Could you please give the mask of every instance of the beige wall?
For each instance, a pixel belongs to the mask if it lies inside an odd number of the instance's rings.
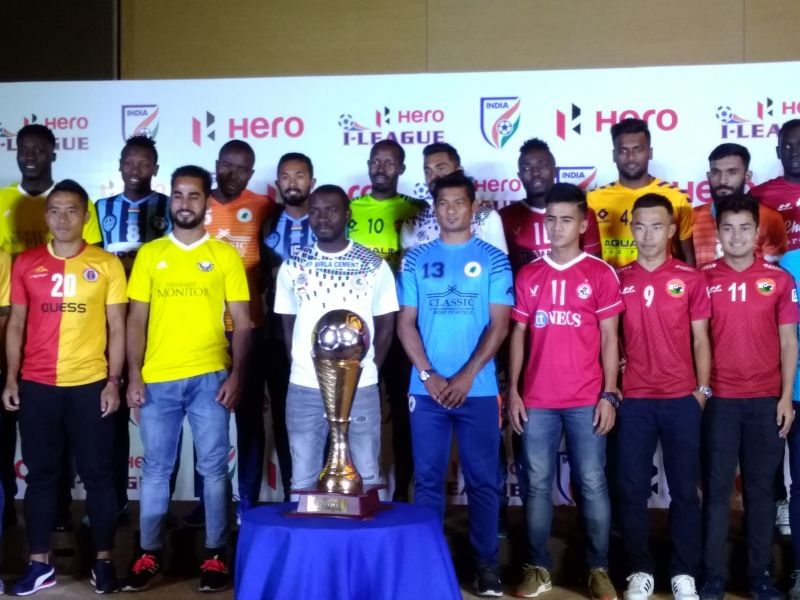
[[[352,0],[121,0],[121,77],[126,78],[158,78],[504,70],[800,60],[796,31],[800,18],[800,0],[408,0],[360,2]]]

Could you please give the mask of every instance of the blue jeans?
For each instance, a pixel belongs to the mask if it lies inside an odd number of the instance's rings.
[[[706,405],[703,417],[704,518],[706,529],[704,555],[705,576],[726,579],[725,553],[730,519],[730,499],[734,484],[737,463],[740,464],[747,536],[748,574],[751,580],[770,570],[775,514],[774,479],[783,457],[784,440],[779,437],[776,422],[777,397],[747,398],[724,398],[712,397]]]
[[[320,390],[289,383],[286,404],[286,421],[292,461],[292,490],[301,490],[314,486],[324,465],[324,452],[329,430]],[[381,420],[379,391],[376,384],[358,388],[351,408],[349,432],[349,444],[352,460],[365,485],[382,484],[379,465]]]
[[[143,550],[157,551],[162,545],[163,523],[169,504],[169,483],[178,450],[178,442],[184,416],[188,416],[197,455],[197,469],[205,481],[203,495],[205,507],[206,547],[212,549],[223,548],[227,541],[230,488],[227,459],[229,451],[229,426],[230,412],[216,401],[216,396],[227,375],[225,370],[168,382],[146,384],[146,400],[140,411],[140,431],[144,450],[143,473],[140,494],[140,514],[141,546]]]
[[[672,549],[670,576],[685,574],[695,577],[699,576],[702,552],[702,522],[699,492],[700,476],[700,434],[702,418],[702,410],[694,395],[668,399],[626,398],[620,407],[617,417],[618,478],[620,495],[619,512],[623,543],[629,572],[654,573],[655,562],[649,548],[649,530],[650,518],[647,508],[653,472],[653,456],[660,438],[665,471],[670,493],[669,526]]]
[[[568,453],[572,479],[580,493],[582,510],[587,540],[586,557],[589,568],[608,568],[608,553],[610,530],[610,504],[605,469],[606,436],[596,435],[592,424],[595,406],[564,409],[527,409],[527,419],[523,432],[523,442],[527,467],[527,501],[525,507],[528,542],[531,563],[548,569],[552,568],[552,558],[547,547],[550,536],[553,510],[552,493],[557,463],[557,457],[562,431],[566,433]]]
[[[498,404],[495,396],[468,397],[462,406],[452,409],[444,408],[427,395],[409,395],[414,466],[415,490],[414,503],[430,507],[443,519],[445,508],[444,486],[451,445],[451,435],[455,432],[468,497],[469,527],[469,538],[477,563],[497,567],[498,558],[497,525],[499,498],[497,487],[498,449],[500,434]]]

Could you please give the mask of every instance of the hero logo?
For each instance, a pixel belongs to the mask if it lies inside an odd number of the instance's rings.
[[[800,101],[790,100],[777,101],[769,97],[765,97],[761,100],[757,100],[755,108],[756,118],[759,122],[755,122],[738,114],[731,106],[727,105],[718,106],[715,115],[717,119],[721,124],[721,139],[752,139],[777,137],[780,129],[781,123],[788,116],[795,117],[800,114]]]
[[[43,125],[51,130],[55,137],[55,151],[78,151],[89,150],[89,137],[85,135],[64,135],[60,132],[71,132],[75,130],[86,131],[89,126],[88,116],[66,116],[46,117],[42,118],[33,113],[28,117],[23,118],[23,125],[36,124]],[[0,144],[4,146],[7,151],[17,152],[16,139],[12,132],[0,126]]]
[[[286,117],[282,116],[272,117],[258,116],[254,117],[229,117],[227,123],[227,139],[247,139],[252,137],[257,139],[285,137],[298,138],[304,133],[305,125],[303,119],[297,116]],[[202,146],[204,139],[216,140],[216,128],[217,116],[206,110],[204,117],[192,117],[192,140],[195,145]]]
[[[157,135],[159,126],[159,107],[153,103],[148,105],[124,105],[121,107],[122,117],[122,136],[124,141],[133,136],[143,135],[155,140]]]
[[[632,109],[612,110],[608,111],[598,110],[594,112],[594,132],[601,132],[622,120],[630,118],[635,118],[644,120],[651,126],[663,131],[672,131],[677,127],[679,120],[677,112],[669,108],[664,109],[646,109],[642,111]],[[567,111],[556,110],[556,135],[564,141],[571,132],[581,136],[584,111],[581,107],[573,103]]]
[[[547,311],[541,310],[537,310],[534,319],[534,326],[537,328],[543,328],[549,325],[580,327],[582,318],[580,314],[572,311],[554,310]]]
[[[520,122],[520,109],[521,101],[519,97],[482,97],[480,101],[480,122],[481,132],[485,141],[491,146],[498,149],[502,149],[518,130]]]
[[[425,145],[444,141],[444,130],[436,129],[434,124],[442,123],[445,118],[445,112],[440,109],[407,109],[395,110],[385,106],[375,109],[372,121],[357,121],[351,113],[343,113],[339,115],[338,124],[343,131],[343,145],[371,146],[380,141],[386,139],[394,140],[403,145],[416,144]],[[422,126],[421,130],[413,126]]]

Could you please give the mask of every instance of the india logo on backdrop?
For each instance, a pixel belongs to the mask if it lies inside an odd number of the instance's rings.
[[[124,105],[121,107],[122,113],[122,135],[125,142],[130,136],[141,135],[145,135],[153,139],[157,137],[159,122],[158,118],[159,112],[159,105],[151,104],[149,105]]]
[[[520,120],[520,105],[521,101],[519,97],[483,97],[480,101],[481,108],[480,115],[480,126],[483,137],[488,144],[498,149],[503,148],[519,128]]]

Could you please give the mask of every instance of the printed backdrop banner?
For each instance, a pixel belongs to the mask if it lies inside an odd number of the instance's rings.
[[[590,189],[616,179],[609,128],[625,117],[641,117],[651,125],[653,153],[651,173],[681,186],[696,205],[711,200],[705,177],[708,153],[722,141],[746,144],[752,155],[753,182],[758,184],[781,173],[775,152],[779,124],[800,115],[800,62],[785,63],[520,72],[194,80],[0,83],[0,185],[19,181],[15,157],[17,131],[26,123],[40,123],[53,129],[58,143],[54,179],[73,178],[82,183],[94,199],[121,192],[118,159],[125,138],[145,132],[157,140],[160,168],[153,187],[166,193],[171,171],[182,164],[198,164],[212,171],[219,147],[230,139],[242,139],[253,145],[257,158],[251,189],[274,196],[275,163],[284,152],[299,151],[312,157],[318,184],[339,183],[353,198],[369,192],[366,163],[371,145],[382,139],[396,139],[406,149],[406,170],[400,180],[400,192],[426,198],[421,151],[429,142],[446,141],[459,149],[466,172],[475,178],[481,197],[504,205],[525,195],[516,173],[519,146],[528,138],[540,137],[549,143],[558,163],[558,178]],[[136,426],[132,421],[131,498],[136,498],[142,449]],[[264,499],[282,498],[274,455],[266,468]],[[192,478],[185,461],[176,498],[193,497]],[[456,468],[448,494],[453,502],[466,501]],[[653,504],[662,506],[669,499],[663,481],[654,486]],[[558,503],[572,501],[566,486],[553,496]],[[231,472],[235,475],[235,451],[231,452]],[[558,479],[567,486],[568,474]]]

